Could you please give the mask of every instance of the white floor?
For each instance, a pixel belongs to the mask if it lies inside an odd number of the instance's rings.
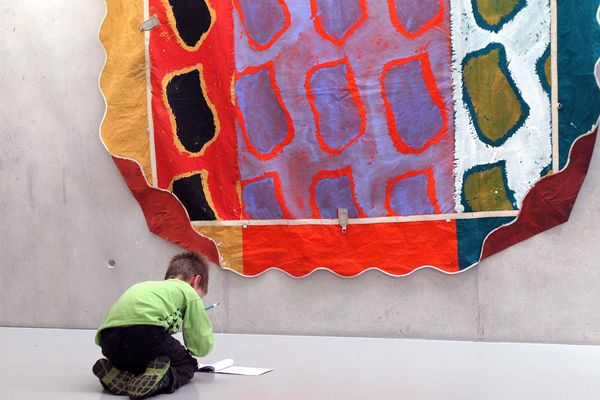
[[[485,399],[536,400],[567,399],[579,400],[600,398],[600,347],[522,344],[318,337],[239,335],[217,335],[215,350],[203,362],[211,362],[232,356],[238,365],[275,368],[274,372],[258,377],[196,374],[192,382],[170,396],[157,396],[157,399],[262,399],[416,399],[420,400]],[[91,366],[101,354],[93,342],[94,331],[5,328],[0,328],[0,399],[49,399],[56,400],[119,399],[104,392],[91,371]]]

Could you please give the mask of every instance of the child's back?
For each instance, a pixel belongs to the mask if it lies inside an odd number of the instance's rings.
[[[102,347],[102,352],[108,358],[97,361],[93,369],[106,389],[116,394],[128,394],[133,398],[142,398],[161,393],[171,392],[189,381],[197,370],[197,361],[189,353],[198,356],[205,356],[212,348],[214,341],[211,324],[207,317],[201,297],[206,294],[208,281],[208,263],[205,258],[193,253],[185,253],[172,258],[164,281],[147,281],[132,286],[121,296],[108,312],[96,335],[96,343]],[[186,348],[170,335],[182,329]]]

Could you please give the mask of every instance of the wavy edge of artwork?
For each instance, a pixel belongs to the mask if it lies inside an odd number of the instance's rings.
[[[102,38],[102,32],[107,22],[111,0],[105,0],[105,12],[98,31],[98,39],[105,54],[105,59],[98,78],[98,86],[104,102],[105,108],[99,130],[100,141],[119,170],[128,188],[140,206],[151,232],[163,238],[188,250],[199,251],[206,255],[211,261],[219,266],[221,259],[216,241],[201,234],[194,229],[186,209],[179,199],[169,191],[149,185],[149,181],[139,160],[121,155],[113,154],[105,140],[104,134],[106,122],[114,118],[109,109],[109,105],[114,103],[113,98],[122,96],[122,91],[112,92],[102,84],[109,58],[115,55],[111,48],[105,44]],[[179,221],[174,225],[165,226],[164,220]],[[138,24],[143,24],[143,14],[141,20]],[[156,207],[163,202],[167,204]],[[121,52],[118,57],[124,57]],[[181,229],[187,225],[188,229]]]
[[[221,256],[215,240],[201,234],[194,229],[186,209],[178,198],[168,191],[150,185],[141,163],[136,159],[112,153],[103,137],[104,123],[112,118],[109,108],[113,96],[103,88],[102,81],[108,59],[113,53],[101,39],[101,34],[106,22],[110,0],[105,0],[106,7],[104,16],[98,32],[98,37],[105,54],[104,64],[100,73],[98,85],[105,104],[105,109],[99,132],[101,142],[113,160],[134,197],[141,207],[150,231],[188,250],[203,252],[210,260],[221,268],[248,278],[257,277],[271,270],[279,271],[293,278],[303,278],[323,270],[342,278],[353,278],[374,270],[392,277],[408,276],[422,269],[433,269],[448,275],[456,275],[475,267],[484,259],[512,245],[567,221],[587,172],[593,152],[598,130],[598,123],[588,132],[577,137],[571,146],[567,163],[562,170],[542,178],[531,188],[525,197],[524,206],[514,220],[489,232],[484,240],[479,260],[468,267],[455,272],[446,271],[437,266],[425,265],[415,268],[404,274],[393,274],[377,267],[365,269],[354,275],[342,275],[329,268],[324,267],[314,268],[305,275],[297,276],[277,267],[272,267],[253,275],[246,275],[234,269],[221,265]],[[513,242],[504,242],[495,248],[488,243],[494,235],[506,234],[510,237],[514,236],[511,232],[527,221],[522,219],[522,215],[526,214],[525,203],[527,198],[537,197],[538,188],[546,182],[553,182],[569,174],[571,170],[584,166],[584,173],[580,174],[581,182],[574,190],[574,195],[567,205],[567,214],[560,214],[560,218],[530,234]],[[593,142],[586,146],[586,138]]]
[[[521,224],[531,221],[521,219],[523,214],[527,214],[530,210],[522,208],[518,216],[512,221],[489,232],[484,239],[479,260],[465,268],[455,272],[449,272],[435,266],[424,265],[416,268],[405,274],[393,274],[376,267],[365,269],[354,275],[342,275],[328,268],[319,267],[302,276],[295,276],[286,271],[276,267],[271,267],[255,275],[245,275],[234,270],[230,270],[241,276],[252,278],[257,277],[269,271],[278,271],[290,277],[299,279],[307,277],[318,271],[326,271],[340,278],[354,278],[370,271],[376,271],[392,277],[402,277],[409,276],[423,269],[432,269],[447,275],[457,275],[473,268],[486,258],[513,245],[568,221],[571,210],[587,174],[588,167],[591,160],[598,131],[598,122],[590,131],[579,136],[572,145],[567,165],[559,172],[542,177],[526,194],[525,199],[537,197],[541,182],[563,181],[570,179],[572,173],[581,172],[577,168],[583,166],[585,170],[581,175],[581,184],[577,185],[573,201],[567,204],[568,212],[564,218],[555,223],[550,224],[533,233],[526,237],[520,238],[512,243],[503,243],[504,247],[500,246],[490,249],[488,242],[496,232],[506,232],[507,236],[513,235],[513,229],[519,230]],[[536,203],[530,206],[535,210]],[[591,142],[587,144],[586,139]],[[527,200],[522,202],[525,204]]]
[[[593,154],[598,131],[598,123],[588,132],[579,136],[573,143],[570,150],[567,163],[563,169],[556,173],[550,174],[538,180],[525,196],[522,207],[516,219],[491,231],[484,240],[481,252],[480,261],[518,243],[526,240],[538,234],[567,222],[569,219],[579,193],[587,175]],[[571,189],[561,193],[562,197],[544,196],[545,189],[550,186],[559,186]],[[549,218],[542,220],[538,218],[541,210],[548,211]],[[565,199],[564,193],[568,194]]]
[[[524,206],[516,219],[491,231],[484,240],[480,260],[468,267],[456,272],[445,271],[435,266],[421,266],[405,274],[392,274],[380,268],[375,267],[363,270],[355,275],[342,275],[328,268],[316,268],[303,276],[295,276],[282,269],[274,267],[269,268],[256,275],[246,275],[230,268],[222,267],[244,277],[257,277],[271,270],[279,271],[293,278],[303,278],[311,275],[317,271],[323,270],[343,278],[353,278],[374,270],[389,276],[396,277],[408,276],[422,269],[433,269],[448,275],[456,275],[474,267],[484,259],[506,248],[537,234],[566,222],[569,218],[570,212],[585,178],[592,156],[598,129],[597,124],[594,129],[587,133],[580,136],[574,143],[571,150],[568,164],[559,172],[542,178],[533,186],[525,197]],[[212,239],[205,238],[194,230],[189,223],[189,231],[183,233],[177,227],[184,226],[184,222],[189,222],[189,218],[185,209],[178,199],[169,192],[151,187],[147,184],[140,165],[133,160],[113,156],[113,160],[119,169],[134,196],[142,208],[149,227],[151,231],[189,250],[201,251],[214,260],[218,258],[218,250]],[[571,180],[574,173],[581,178],[581,182],[574,188],[575,195],[555,210],[567,209],[566,214],[558,211],[558,218],[547,225],[531,224],[531,220],[522,217],[529,214],[529,208],[536,209],[537,203],[529,203],[528,198],[536,199],[544,183],[549,184]],[[489,242],[500,232],[504,232],[505,236],[518,239],[509,242],[501,242],[500,246],[490,247]],[[537,230],[526,237],[520,236],[517,232],[522,232],[522,224],[530,224]],[[175,227],[172,231],[164,228],[165,217],[172,221],[167,225]],[[161,204],[165,199],[169,203],[167,208]],[[175,236],[171,235],[172,232],[180,232]],[[164,217],[157,218],[157,214]],[[207,247],[210,242],[211,246]]]

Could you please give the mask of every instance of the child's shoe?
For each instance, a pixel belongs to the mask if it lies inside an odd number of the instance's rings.
[[[163,392],[169,388],[171,384],[171,379],[169,374],[170,364],[170,359],[164,355],[155,359],[149,363],[144,373],[136,376],[129,382],[128,393],[131,399],[143,399]]]
[[[136,376],[130,372],[118,370],[109,360],[103,358],[94,363],[93,370],[94,375],[98,377],[103,387],[110,392],[117,395],[123,395],[128,394],[129,384],[131,380]]]

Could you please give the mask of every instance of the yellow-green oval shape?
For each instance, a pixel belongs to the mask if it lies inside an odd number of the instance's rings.
[[[552,82],[551,63],[551,58],[549,57],[548,56],[544,64],[544,77],[546,80],[546,82],[550,88],[552,86]]]
[[[505,171],[505,162],[476,167],[464,174],[462,198],[463,203],[466,212],[475,212],[509,210],[516,209],[515,205],[514,194],[507,185]]]
[[[463,63],[463,80],[465,100],[470,111],[476,130],[483,142],[495,146],[500,145],[520,127],[528,115],[529,109],[520,96],[508,70],[504,49],[498,44],[493,43],[484,49],[467,55]]]
[[[515,14],[518,10],[524,6],[525,1],[521,0],[473,0],[474,12],[483,20],[481,25],[488,29],[498,27]]]

